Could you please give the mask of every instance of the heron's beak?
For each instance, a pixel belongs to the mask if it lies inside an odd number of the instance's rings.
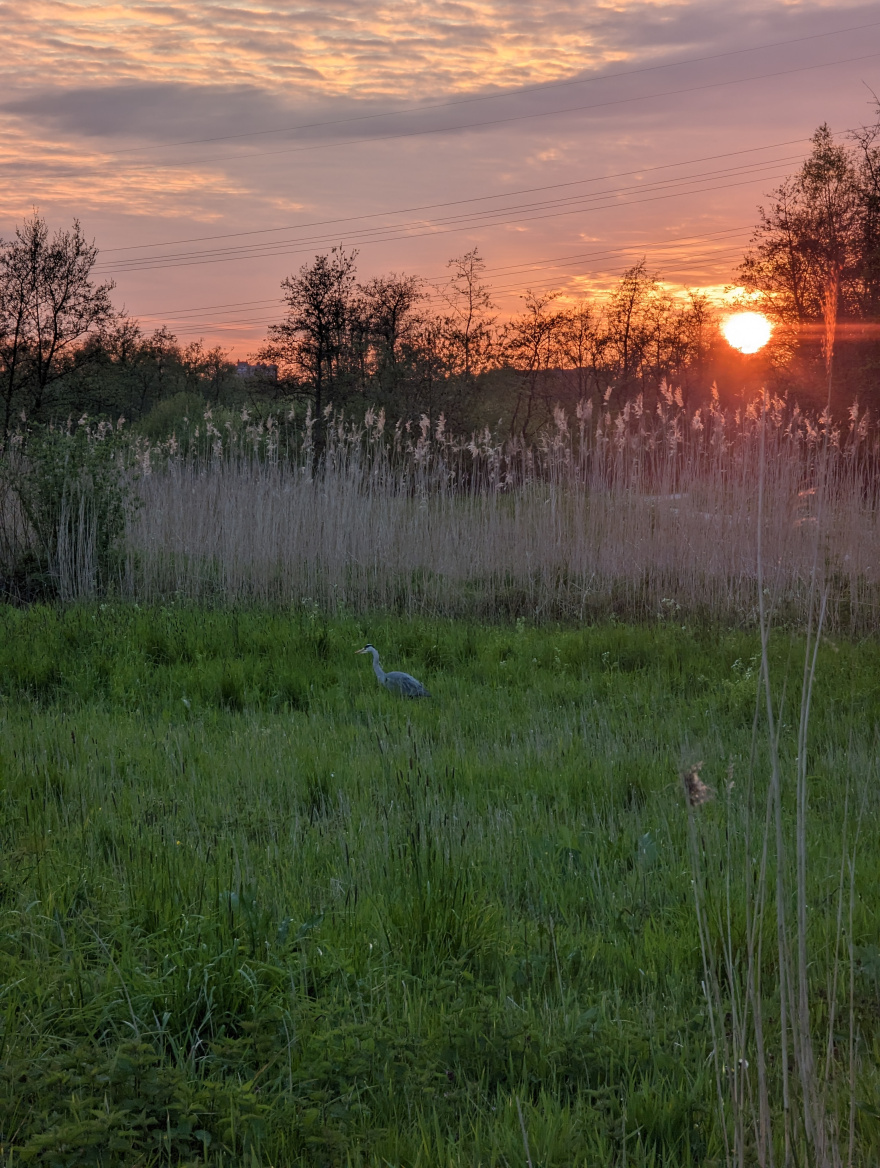
[[[364,653],[366,649],[363,649],[355,651],[355,655],[360,655]]]

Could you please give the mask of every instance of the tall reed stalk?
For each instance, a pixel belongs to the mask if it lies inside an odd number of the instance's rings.
[[[72,499],[66,493],[62,501],[55,545],[51,551],[50,570],[56,582],[59,598],[64,602],[86,601],[95,598],[98,583],[97,520],[94,507],[88,495],[82,493]]]
[[[690,413],[670,393],[651,414],[637,398],[615,413],[586,403],[571,417],[557,410],[553,428],[534,446],[495,439],[488,431],[465,442],[448,438],[442,426],[386,430],[382,416],[369,413],[362,425],[333,414],[325,422],[326,449],[318,471],[313,471],[310,422],[245,421],[221,434],[209,417],[186,441],[140,451],[142,505],[130,524],[127,587],[131,595],[295,604],[308,597],[331,611],[381,608],[434,615],[582,620],[614,613],[631,617],[706,616],[740,624],[757,624],[760,617],[755,560],[759,467],[763,466],[763,560],[778,619],[804,624],[810,619],[820,473],[826,514],[820,549],[827,584],[825,621],[836,630],[870,627],[880,602],[880,533],[877,508],[879,434],[855,406],[845,429],[774,400],[767,402],[765,427],[757,404],[726,412],[718,404]]]
[[[785,764],[780,748],[785,698],[771,687],[770,630],[779,590],[767,586],[768,481],[774,481],[767,453],[772,429],[771,405],[765,397],[758,434],[756,568],[761,668],[739,871],[731,840],[738,826],[732,801],[725,806],[727,846],[723,895],[710,876],[708,826],[699,822],[702,801],[693,797],[693,776],[684,775],[689,811],[689,844],[704,974],[704,992],[712,1028],[719,1098],[729,1164],[742,1168],[755,1161],[763,1168],[801,1164],[830,1168],[843,1164],[843,1147],[848,1138],[847,1164],[853,1164],[856,1075],[853,992],[852,903],[857,843],[849,843],[849,790],[839,848],[840,872],[833,951],[824,963],[831,971],[829,985],[822,987],[828,1012],[823,1072],[814,1020],[816,939],[811,937],[808,912],[809,729],[818,651],[826,620],[830,587],[825,530],[839,497],[835,495],[836,452],[827,417],[812,473],[815,513],[805,615],[805,642],[794,767]],[[846,1064],[839,1064],[835,1027],[848,963],[850,1030]],[[772,981],[767,986],[764,941],[768,911],[774,911],[776,947]],[[848,869],[850,873],[849,946],[846,960],[841,950]],[[767,776],[763,823],[755,820],[755,800],[762,772]],[[745,944],[736,940],[735,903],[745,905]],[[778,1010],[778,1022],[766,1023],[772,1010]],[[771,893],[771,862],[776,871]],[[793,795],[794,823],[789,812]]]

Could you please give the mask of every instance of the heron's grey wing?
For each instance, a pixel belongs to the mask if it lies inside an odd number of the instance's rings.
[[[430,695],[423,685],[415,678],[405,672],[395,671],[386,675],[386,686],[401,695],[409,697],[426,697]]]

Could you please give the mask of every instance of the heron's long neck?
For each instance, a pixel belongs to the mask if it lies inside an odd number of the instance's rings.
[[[371,655],[373,659],[373,665],[374,671],[380,683],[384,683],[385,673],[381,668],[378,651],[375,649],[371,649]]]

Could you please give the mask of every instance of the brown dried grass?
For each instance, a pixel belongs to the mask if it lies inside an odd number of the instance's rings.
[[[384,609],[429,615],[581,620],[614,614],[632,618],[705,616],[744,625],[756,624],[756,543],[759,430],[757,410],[687,412],[669,396],[656,412],[646,413],[637,400],[615,414],[583,407],[573,419],[557,411],[555,428],[533,449],[483,436],[458,444],[437,430],[383,432],[382,419],[368,415],[365,427],[328,418],[326,458],[313,474],[309,427],[284,433],[252,423],[209,453],[144,458],[143,505],[130,526],[128,588],[137,597],[291,604],[308,597],[330,611]],[[774,402],[768,420],[763,531],[765,587],[774,600],[776,622],[805,620],[815,562],[815,487],[818,452],[826,435],[831,452],[820,558],[830,627],[856,629],[873,625],[880,601],[880,531],[878,527],[878,433],[856,410],[845,429]]]

